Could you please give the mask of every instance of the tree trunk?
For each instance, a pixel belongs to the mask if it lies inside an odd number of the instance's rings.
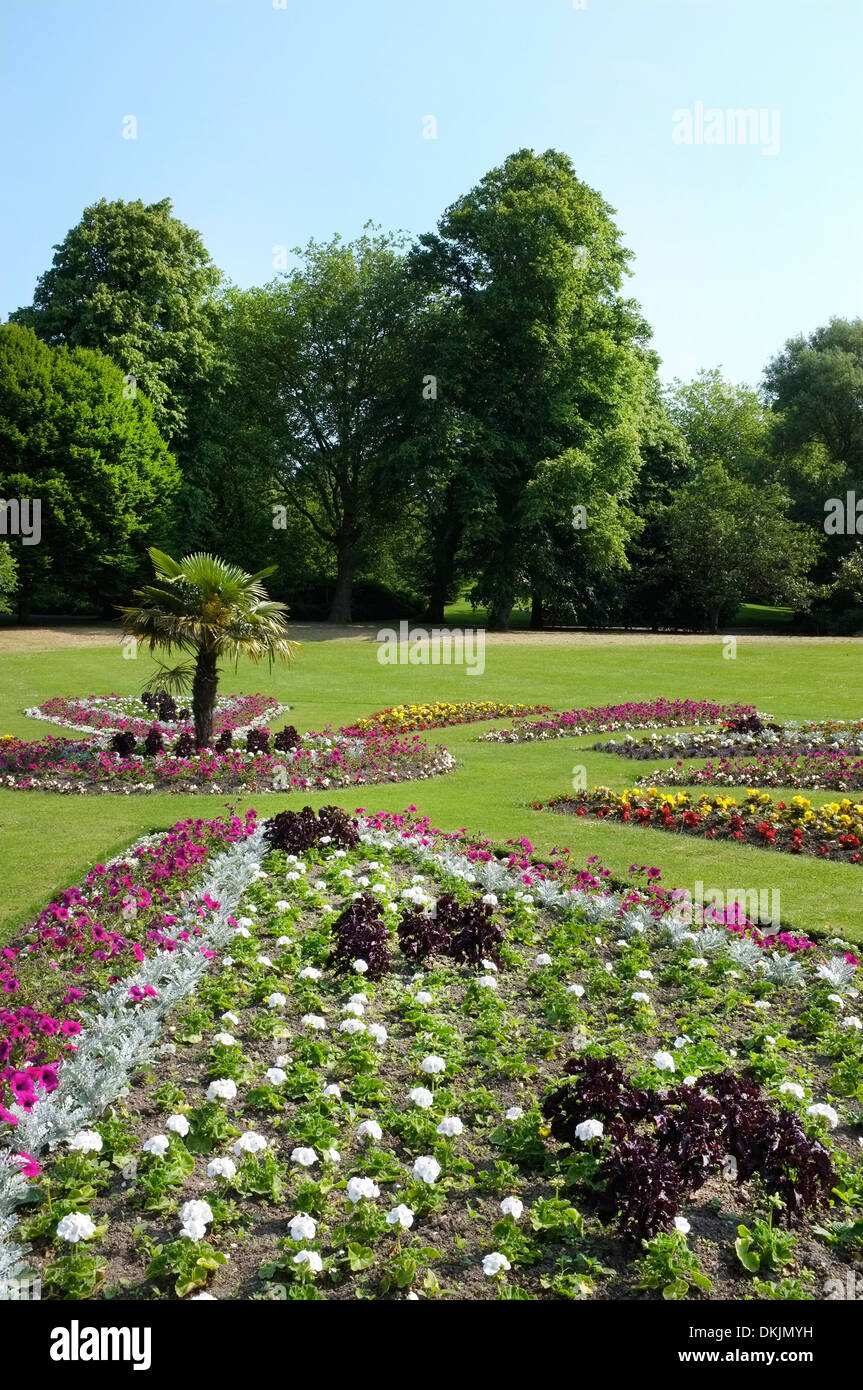
[[[544,599],[542,593],[535,589],[532,593],[532,600],[530,624],[531,629],[538,631],[544,629]]]
[[[208,747],[212,737],[214,716],[218,684],[218,675],[215,653],[202,648],[198,654],[192,690],[192,705],[196,748]]]
[[[333,624],[347,624],[352,622],[351,600],[354,575],[354,561],[353,548],[349,546],[339,552],[336,583],[328,617],[328,621]]]

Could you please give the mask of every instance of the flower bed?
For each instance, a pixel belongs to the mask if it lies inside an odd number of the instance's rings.
[[[602,786],[586,790],[553,798],[547,803],[532,803],[534,809],[550,809],[560,813],[593,817],[713,839],[729,839],[796,854],[808,854],[854,864],[863,863],[863,806],[848,799],[815,807],[803,796],[774,802],[768,794],[751,790],[739,802],[730,797],[701,795],[697,800],[684,791],[674,795],[652,788],[616,792]]]
[[[844,752],[824,749],[797,751],[785,747],[747,759],[722,757],[716,763],[708,760],[702,768],[682,764],[656,771],[638,780],[638,785],[671,786],[712,784],[721,786],[815,788],[836,791],[863,790],[863,761]]]
[[[643,728],[690,727],[755,718],[756,712],[753,706],[717,704],[706,700],[670,700],[662,697],[655,700],[573,710],[552,714],[547,720],[525,721],[516,727],[495,729],[479,736],[478,741],[513,743],[542,740],[581,735],[588,733]]]
[[[420,704],[396,706],[357,720],[354,724],[343,729],[344,733],[360,733],[384,729],[402,732],[450,726],[502,717],[521,718],[548,711],[550,707],[546,705],[525,705],[494,702],[434,702]]]
[[[41,1277],[43,1298],[438,1298],[783,1298],[822,1297],[824,1278],[842,1279],[860,1248],[861,1215],[859,966],[841,944],[793,953],[762,947],[726,929],[686,930],[657,909],[655,894],[608,892],[601,870],[579,878],[566,861],[535,866],[523,841],[503,861],[461,836],[441,836],[416,817],[366,816],[356,828],[342,813],[286,813],[226,846],[181,909],[202,926],[209,961],[192,941],[151,958],[92,1002],[76,1055],[62,1069],[59,1088],[18,1118],[0,1174],[0,1274],[27,1265]],[[158,998],[126,1001],[159,968]],[[218,881],[226,891],[219,906],[203,906],[199,893]],[[159,1016],[172,988],[177,1007]]]
[[[592,745],[595,751],[642,761],[685,757],[702,758],[717,756],[727,757],[759,753],[786,755],[804,752],[843,752],[849,755],[863,753],[863,721],[814,721],[801,724],[789,723],[755,732],[733,732],[726,729],[714,729],[704,732],[690,731],[680,734],[653,734],[639,740],[629,735],[621,741],[610,740]]]
[[[159,718],[157,705],[150,709],[139,698],[112,694],[108,696],[68,697],[55,697],[24,712],[27,716],[74,729],[80,733],[100,735],[103,741],[118,732],[129,732],[142,740],[153,727],[170,739],[180,733],[193,733],[193,724],[188,710],[172,710],[174,718]],[[217,699],[213,728],[216,735],[229,731],[236,737],[244,736],[250,728],[266,719],[271,721],[291,708],[273,698],[254,694],[221,696]]]
[[[354,738],[326,732],[304,734],[298,745],[285,751],[270,750],[270,738],[267,730],[252,730],[245,749],[229,747],[224,752],[213,748],[181,755],[168,751],[152,756],[139,752],[124,754],[103,748],[97,739],[70,740],[52,739],[29,744],[8,736],[0,741],[0,785],[20,790],[34,790],[81,794],[143,794],[158,792],[225,794],[229,792],[296,791],[418,780],[448,773],[456,762],[443,746],[431,748],[417,736],[406,737],[387,731]]]

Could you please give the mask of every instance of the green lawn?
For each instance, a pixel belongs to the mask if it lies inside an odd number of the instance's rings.
[[[346,641],[309,642],[294,668],[269,671],[244,665],[224,676],[224,691],[263,690],[295,706],[288,719],[302,729],[343,723],[393,703],[435,699],[543,702],[559,709],[663,696],[749,701],[779,719],[860,716],[861,644],[738,640],[736,660],[723,659],[721,637],[713,644],[533,646],[527,634],[523,643],[487,646],[485,674],[471,677],[463,668],[378,665],[374,643]],[[595,853],[616,873],[635,862],[659,865],[668,885],[781,890],[782,916],[802,929],[831,929],[863,941],[863,869],[753,849],[530,811],[525,803],[570,790],[574,764],[586,766],[588,782],[622,788],[650,767],[588,751],[593,738],[510,746],[476,744],[479,724],[439,732],[461,763],[457,773],[430,782],[288,797],[280,793],[252,798],[261,811],[338,801],[347,807],[402,809],[413,802],[439,826],[483,832],[499,843],[524,834],[543,852],[567,844],[581,860]],[[0,934],[35,914],[55,891],[77,882],[87,869],[146,831],[166,827],[183,816],[219,813],[221,797],[145,796],[64,797],[0,790]],[[0,731],[33,739],[54,730],[22,716],[23,708],[57,694],[138,693],[149,671],[149,659],[123,660],[118,648],[89,648],[0,657]],[[812,800],[830,800],[827,794],[812,793]]]

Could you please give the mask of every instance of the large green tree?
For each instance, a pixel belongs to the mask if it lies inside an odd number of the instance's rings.
[[[721,621],[732,621],[740,603],[747,600],[786,604],[804,610],[814,593],[808,576],[816,558],[819,542],[810,530],[788,518],[789,498],[774,484],[753,485],[732,476],[718,463],[703,469],[696,478],[676,490],[661,519],[667,548],[662,561],[665,585],[673,601],[668,618],[682,627],[698,621],[715,634]]]
[[[157,426],[174,449],[186,439],[190,406],[205,386],[214,361],[217,320],[214,297],[221,278],[198,233],[173,216],[169,198],[153,204],[103,200],[85,209],[81,219],[55,248],[52,265],[38,280],[32,304],[11,315],[12,320],[33,329],[42,340],[53,346],[96,348],[106,354],[149,397]]]
[[[695,471],[718,464],[735,476],[756,482],[770,471],[770,413],[757,392],[744,385],[734,383],[723,376],[721,369],[702,369],[690,383],[676,379],[664,395],[671,422],[678,427],[687,444]]]
[[[629,259],[607,205],[597,192],[578,180],[568,156],[553,150],[540,155],[525,149],[512,155],[444,213],[435,233],[422,236],[410,259],[419,283],[444,295],[458,309],[461,355],[445,385],[450,399],[472,422],[465,466],[484,498],[481,526],[476,527],[472,561],[477,578],[474,597],[490,606],[490,626],[507,627],[524,568],[523,543],[527,489],[540,463],[573,450],[589,450],[595,438],[620,424],[621,409],[638,375],[634,349],[645,343],[649,332],[635,305],[619,294]]]
[[[859,484],[863,481],[863,319],[848,320],[835,318],[809,335],[792,338],[765,369],[764,385],[773,408],[779,417],[777,432],[780,443],[792,451],[814,443],[823,446],[831,457],[842,465],[849,480]]]
[[[39,543],[17,547],[19,617],[27,620],[35,595],[56,607],[108,607],[121,596],[140,563],[148,540],[167,529],[165,519],[179,484],[178,468],[154,422],[152,408],[141,391],[129,399],[122,371],[102,353],[81,348],[49,347],[25,327],[0,324],[0,498],[39,501],[41,516]]]
[[[327,548],[335,575],[329,621],[350,622],[352,586],[358,570],[373,555],[376,541],[386,532],[403,483],[396,471],[383,485],[388,457],[405,438],[411,396],[419,396],[423,385],[412,378],[412,345],[422,304],[421,292],[406,270],[399,240],[371,229],[355,242],[310,243],[297,270],[237,299],[234,312],[244,319],[248,369],[254,374],[257,391],[268,395],[276,482],[289,516],[298,515]]]

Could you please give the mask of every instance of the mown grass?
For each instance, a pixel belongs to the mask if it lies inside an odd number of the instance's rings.
[[[484,674],[471,677],[463,667],[379,665],[375,643],[348,641],[307,642],[296,665],[271,671],[245,664],[223,676],[224,691],[262,690],[294,705],[288,720],[302,729],[344,724],[393,703],[441,699],[522,701],[566,708],[666,696],[752,702],[778,719],[860,716],[860,643],[781,642],[738,640],[736,660],[724,659],[721,637],[714,644],[561,646],[532,643],[527,634],[523,643],[486,646]],[[580,861],[597,854],[614,873],[625,873],[631,863],[659,865],[668,885],[781,890],[782,918],[805,930],[831,930],[863,942],[863,869],[751,848],[534,812],[526,804],[570,790],[574,765],[585,765],[588,781],[622,789],[650,767],[590,751],[593,737],[523,745],[477,744],[476,737],[487,726],[474,724],[429,734],[452,749],[461,766],[454,775],[426,782],[314,793],[306,796],[260,795],[237,803],[269,813],[286,805],[334,803],[397,811],[413,803],[438,826],[486,834],[498,844],[525,834],[542,853],[567,844]],[[56,891],[75,883],[95,863],[115,853],[140,834],[167,826],[185,816],[216,815],[224,804],[219,796],[59,796],[0,790],[0,936],[36,914]],[[4,655],[0,680],[0,731],[31,739],[63,730],[25,718],[22,709],[58,694],[138,693],[152,668],[147,654],[125,661],[118,647]],[[812,801],[832,800],[829,794],[815,792]]]

